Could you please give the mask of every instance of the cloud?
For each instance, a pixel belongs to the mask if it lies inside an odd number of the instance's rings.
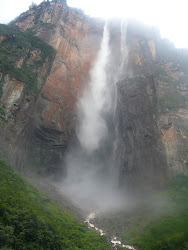
[[[97,0],[93,1],[83,0],[78,1],[76,0],[68,0],[68,5],[78,7],[84,9],[85,13],[92,16],[99,16],[104,18],[115,17],[119,17],[134,18],[142,20],[145,24],[151,25],[158,26],[161,32],[162,37],[170,39],[174,43],[176,47],[188,47],[188,37],[187,32],[185,32],[188,21],[188,17],[186,13],[188,8],[188,1],[186,0],[170,1],[172,0],[141,0],[143,1],[137,0],[118,0],[114,1],[102,0],[104,1]]]

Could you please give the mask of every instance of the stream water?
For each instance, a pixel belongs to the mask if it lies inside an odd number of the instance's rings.
[[[98,211],[90,213],[87,217],[85,221],[83,221],[87,224],[88,228],[92,229],[100,233],[101,236],[106,234],[103,230],[97,227],[92,223],[91,224],[91,220],[93,220],[100,211],[101,213],[101,210],[98,210]],[[133,245],[128,245],[122,244],[121,239],[117,238],[119,237],[114,236],[110,238],[110,242],[111,242],[112,249],[118,249],[118,247],[119,247],[130,249],[135,250],[137,249],[132,246]]]

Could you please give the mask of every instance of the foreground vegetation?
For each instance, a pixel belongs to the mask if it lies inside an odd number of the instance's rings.
[[[4,161],[0,158],[0,249],[105,249],[111,249],[107,242],[106,237],[102,237],[94,231],[88,230],[86,226],[79,222],[70,214],[64,209],[55,204],[48,198],[40,194],[37,190],[27,183]],[[140,206],[136,208],[118,215],[110,215],[110,219],[100,219],[101,229],[107,227],[119,235],[124,243],[138,246],[140,250],[157,250],[164,249],[173,250],[177,249],[183,250],[188,249],[188,177],[182,175],[174,178],[168,183],[168,189],[151,197],[143,202]],[[126,229],[122,229],[126,224]]]
[[[85,225],[76,221],[74,217],[66,211],[62,209],[46,197],[40,194],[37,190],[27,183],[4,161],[0,158],[0,249],[39,249],[57,249],[111,249],[107,243],[106,237],[102,237],[97,233],[88,229]]]
[[[130,217],[128,223],[129,223],[129,227],[123,235],[123,240],[127,243],[137,245],[139,249],[152,250],[166,249],[171,250],[179,250],[188,249],[188,176],[178,176],[170,181],[168,186],[168,190],[157,195],[152,197],[148,202],[153,205],[153,208],[143,209],[134,216]]]
[[[101,228],[109,235],[115,235],[121,238],[123,244],[133,245],[141,250],[160,250],[164,249],[169,250],[183,250],[188,249],[188,176],[180,175],[168,181],[166,190],[151,195],[138,201],[138,199],[132,201],[128,198],[124,208],[118,211],[113,211],[102,214],[97,218],[95,219],[94,223],[97,227]]]

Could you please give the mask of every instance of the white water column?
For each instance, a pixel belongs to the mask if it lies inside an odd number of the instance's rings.
[[[77,132],[80,143],[84,150],[89,151],[87,152],[92,152],[98,149],[102,140],[107,134],[107,128],[106,123],[103,116],[103,112],[105,112],[108,102],[109,97],[107,90],[107,73],[106,71],[108,62],[108,58],[110,53],[109,44],[109,34],[107,22],[104,27],[103,36],[100,49],[97,56],[94,66],[91,71],[90,76],[91,76],[89,84],[78,104],[78,108],[80,115],[80,124]]]

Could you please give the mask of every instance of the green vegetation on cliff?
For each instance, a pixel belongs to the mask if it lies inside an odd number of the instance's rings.
[[[185,108],[186,106],[186,100],[185,96],[184,96],[180,94],[177,91],[172,94],[167,94],[160,98],[159,101],[160,106],[162,110],[164,110],[168,108],[169,109]]]
[[[30,185],[25,182],[6,162],[0,159],[0,249],[40,249],[57,249],[111,249],[107,243],[106,237],[102,237],[97,233],[89,229],[81,223],[77,222],[75,218],[65,210],[63,210],[46,197],[38,193],[38,191]]]
[[[48,70],[43,76],[43,82],[44,82],[51,67],[55,54],[55,50],[49,45],[45,43],[37,37],[33,36],[32,32],[28,30],[24,32],[19,31],[12,28],[6,25],[0,24],[0,72],[4,75],[10,74],[9,75],[17,80],[25,83],[25,89],[27,93],[33,92],[37,93],[38,89],[37,85],[38,77],[41,72],[43,66],[46,62]],[[2,93],[0,89],[0,96]]]
[[[6,113],[4,107],[0,106],[0,119],[4,121],[5,123],[6,121],[5,117]]]

